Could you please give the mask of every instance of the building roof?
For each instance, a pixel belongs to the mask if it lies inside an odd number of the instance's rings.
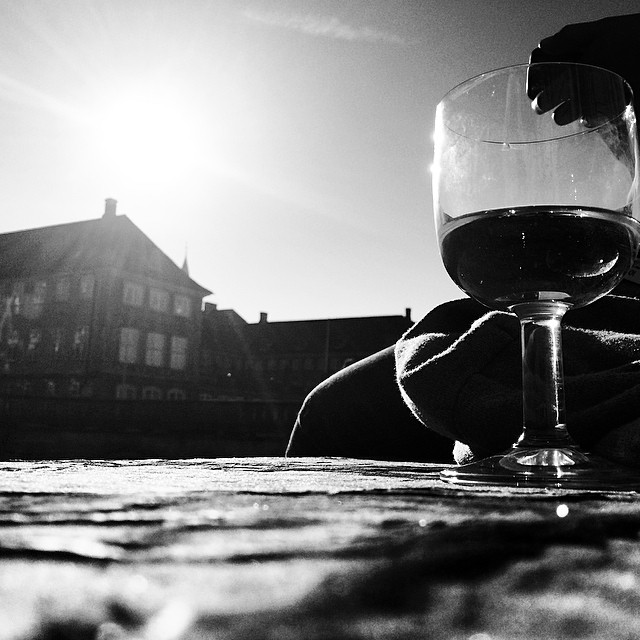
[[[333,351],[372,353],[394,343],[412,324],[409,315],[360,317],[294,321],[270,322],[265,321],[247,326],[253,348],[258,351],[265,350],[286,351],[290,352],[319,351],[328,348]]]
[[[323,353],[328,349],[334,352],[342,352],[366,354],[375,352],[396,342],[412,324],[409,308],[404,315],[301,320],[269,322],[263,313],[260,323],[248,324],[232,310],[218,310],[215,305],[210,304],[205,307],[205,320],[203,324],[204,342],[212,344],[224,344],[227,349],[243,352],[250,351],[256,355],[271,353]]]
[[[125,215],[101,217],[102,218],[0,234],[0,279],[23,277],[45,277],[55,273],[71,273],[92,271],[105,268],[113,268],[126,273],[140,273],[147,277],[172,282],[179,286],[199,292],[203,297],[211,292],[195,282],[162,251]]]

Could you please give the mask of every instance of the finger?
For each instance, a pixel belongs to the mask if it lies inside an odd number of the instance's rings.
[[[567,73],[553,69],[545,73],[546,78],[543,82],[542,89],[535,97],[532,104],[533,109],[539,114],[548,112],[564,102],[571,100],[576,94],[573,83]]]
[[[554,110],[553,119],[559,125],[565,125],[580,118],[586,127],[595,127],[617,116],[624,110],[626,103],[625,88],[618,78],[607,74],[595,74],[585,73],[579,70],[557,76],[555,84],[551,85],[536,98],[534,107],[538,113]]]
[[[582,117],[580,106],[575,100],[567,100],[558,106],[553,113],[553,119],[556,124],[561,126],[569,124]],[[585,126],[590,126],[590,122],[588,125],[585,121]]]
[[[640,102],[640,72],[637,63],[637,55],[640,50],[637,39],[637,34],[640,27],[640,13],[610,17],[591,22],[578,23],[566,26],[555,34],[541,40],[537,48],[533,50],[530,56],[530,64],[541,62],[574,62],[602,67],[616,72],[627,80],[633,89],[636,103]],[[535,70],[528,80],[527,95],[532,100],[545,89],[551,79],[543,76],[537,78]],[[629,102],[628,91],[624,103]]]
[[[527,96],[533,100],[543,92],[545,95],[539,105],[543,113],[561,102],[570,98],[577,90],[576,77],[578,72],[572,70],[569,66],[558,64],[533,64],[529,66],[527,77]]]
[[[548,92],[541,92],[532,102],[532,107],[536,114],[540,115],[554,110],[564,103],[569,101],[558,99],[553,99]]]
[[[534,55],[537,52],[533,51],[531,56],[530,65],[527,71],[526,88],[527,96],[532,100],[552,83],[552,69],[546,66],[535,64],[538,62],[546,62],[544,54]]]

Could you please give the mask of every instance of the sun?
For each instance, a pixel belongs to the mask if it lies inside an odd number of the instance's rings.
[[[187,180],[197,165],[205,156],[203,126],[194,106],[177,86],[164,82],[160,83],[144,83],[114,91],[94,109],[90,122],[92,146],[105,175],[110,176],[115,188],[133,183],[142,186],[161,185],[165,187],[169,185],[180,186]]]

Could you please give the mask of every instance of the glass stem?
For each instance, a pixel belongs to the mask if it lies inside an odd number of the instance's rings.
[[[537,302],[517,305],[512,309],[519,318],[521,327],[523,402],[523,433],[517,443],[517,448],[545,448],[549,449],[571,447],[573,442],[566,429],[561,334],[561,321],[568,308],[566,304],[555,302]]]

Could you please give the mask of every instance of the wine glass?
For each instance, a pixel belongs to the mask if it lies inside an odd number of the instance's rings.
[[[579,488],[640,488],[640,472],[619,467],[581,450],[570,436],[565,423],[561,343],[561,320],[566,312],[589,304],[614,289],[632,266],[640,241],[636,128],[631,89],[620,76],[598,67],[565,63],[542,63],[507,67],[479,75],[452,89],[437,106],[434,140],[433,189],[435,221],[443,264],[452,280],[471,297],[490,308],[514,313],[520,321],[522,349],[523,433],[509,452],[443,471],[442,479],[463,485],[484,484]]]

